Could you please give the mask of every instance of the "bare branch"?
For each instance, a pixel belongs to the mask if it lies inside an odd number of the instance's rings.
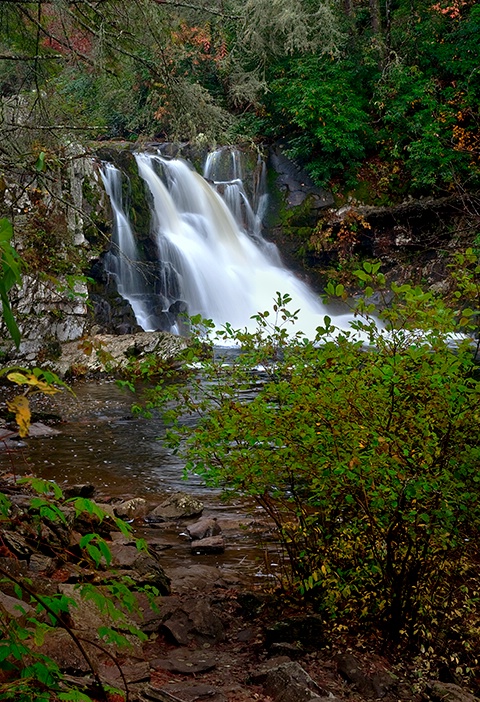
[[[46,60],[63,60],[64,56],[57,54],[53,54],[51,55],[34,55],[30,56],[12,55],[0,55],[0,60],[7,60],[25,62],[31,61]]]

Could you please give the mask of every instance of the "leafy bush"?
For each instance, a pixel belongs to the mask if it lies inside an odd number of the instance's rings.
[[[440,631],[444,640],[466,636],[478,623],[475,613],[475,593],[478,589],[477,548],[480,522],[478,413],[480,384],[469,338],[460,337],[453,346],[446,330],[464,330],[473,318],[473,309],[465,309],[460,317],[430,294],[408,285],[391,287],[392,303],[380,312],[362,301],[352,330],[341,332],[325,317],[313,341],[299,333],[288,335],[288,325],[296,317],[288,308],[289,297],[279,295],[272,318],[267,310],[257,315],[258,331],[252,334],[225,327],[221,341],[241,345],[241,351],[230,364],[218,351],[205,358],[203,336],[185,352],[186,367],[192,369],[186,381],[158,386],[149,399],[150,405],[164,405],[166,418],[172,423],[168,441],[186,457],[188,470],[200,474],[208,485],[222,486],[227,494],[251,495],[273,520],[288,558],[288,585],[341,628],[362,622],[378,628],[388,641],[432,642]],[[369,297],[372,283],[386,284],[376,265],[366,264],[357,274]],[[474,291],[471,271],[462,278],[462,290]],[[346,296],[340,284],[329,293]],[[385,326],[375,324],[374,312]]]
[[[69,549],[69,559],[77,550],[77,573],[80,579],[75,587],[76,599],[61,593],[48,594],[36,592],[29,577],[10,572],[8,566],[0,565],[0,584],[14,589],[18,602],[15,607],[20,612],[10,616],[5,610],[0,620],[0,699],[18,702],[43,701],[54,699],[76,702],[88,702],[93,698],[78,689],[84,685],[66,677],[55,661],[40,651],[47,635],[60,627],[67,633],[90,669],[93,679],[90,683],[94,699],[107,699],[107,686],[103,683],[91,661],[90,654],[92,645],[106,652],[118,668],[116,657],[103,646],[112,643],[118,648],[131,646],[128,634],[145,641],[147,636],[128,619],[128,613],[135,612],[141,615],[134,592],[144,590],[154,607],[152,597],[158,594],[156,588],[141,588],[130,578],[122,576],[100,587],[88,581],[92,574],[85,570],[86,582],[82,582],[81,566],[88,562],[100,570],[111,563],[111,553],[107,542],[98,533],[85,533],[79,540],[78,549]],[[81,497],[65,500],[60,488],[53,482],[36,478],[25,478],[18,482],[27,483],[33,493],[28,505],[19,511],[7,495],[0,493],[0,520],[7,531],[12,530],[21,522],[22,535],[27,542],[37,542],[39,534],[50,528],[58,535],[63,527],[68,533],[67,521],[73,517],[79,524],[96,523],[99,529],[108,515],[92,501]],[[93,635],[73,629],[68,616],[81,600],[91,602],[101,615],[97,632]],[[67,558],[58,545],[51,543],[45,547],[67,562]],[[115,525],[127,536],[131,535],[130,526],[115,518]],[[3,541],[2,550],[8,554],[8,534]],[[144,549],[144,542],[137,540],[137,548]]]
[[[355,174],[371,140],[372,133],[363,94],[354,85],[359,75],[349,64],[327,57],[306,57],[285,62],[277,71],[269,86],[270,93],[267,100],[267,108],[275,125],[275,130],[286,138],[289,155],[304,162],[308,171],[319,184],[324,185],[334,176],[348,177],[348,174]]]

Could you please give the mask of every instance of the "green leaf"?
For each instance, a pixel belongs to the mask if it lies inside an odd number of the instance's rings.
[[[78,690],[72,690],[65,692],[55,693],[59,701],[66,702],[92,702],[92,698],[88,696],[82,692]]]
[[[45,171],[45,165],[46,167],[45,160],[45,152],[41,151],[39,155],[35,164],[35,168],[37,172],[41,172]]]

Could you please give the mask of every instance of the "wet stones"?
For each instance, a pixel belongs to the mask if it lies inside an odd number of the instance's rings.
[[[216,518],[204,518],[187,527],[186,531],[191,540],[191,548],[193,553],[198,554],[206,554],[223,553],[225,549],[225,540],[221,533],[221,528]]]
[[[203,512],[204,504],[199,500],[192,496],[185,493],[177,492],[170,496],[148,514],[147,521],[152,522],[159,522],[171,520],[182,519],[198,516]]]
[[[217,518],[213,517],[214,518],[204,518],[199,520],[186,528],[186,532],[192,540],[201,540],[206,538],[218,536],[221,532],[221,528],[218,523]]]

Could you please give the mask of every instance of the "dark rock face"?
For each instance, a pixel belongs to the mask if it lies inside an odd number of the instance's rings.
[[[308,197],[311,214],[312,224],[315,224],[319,210],[334,205],[334,199],[331,193],[317,186],[300,165],[290,159],[283,153],[281,145],[277,144],[269,152],[269,164],[276,174],[276,185],[283,194],[287,208],[297,208],[304,204]]]

